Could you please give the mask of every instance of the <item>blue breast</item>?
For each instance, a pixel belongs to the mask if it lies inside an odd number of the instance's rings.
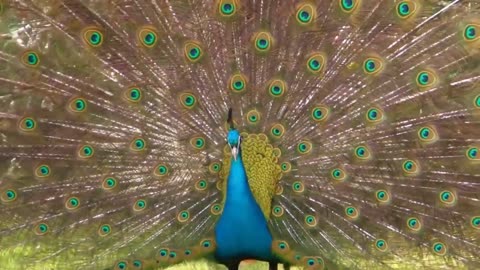
[[[246,173],[241,156],[240,152],[236,162],[232,157],[230,172],[228,178],[226,199],[222,214],[215,228],[215,232],[217,247],[215,256],[219,262],[236,262],[246,259],[254,259],[268,261],[273,261],[271,251],[272,237],[269,231],[265,218],[261,209],[255,200],[248,184]]]

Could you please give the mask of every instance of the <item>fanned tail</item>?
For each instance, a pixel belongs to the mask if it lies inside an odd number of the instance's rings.
[[[192,258],[211,257],[215,248],[213,229],[221,211],[229,154],[224,149],[226,132],[232,124],[245,134],[245,160],[250,186],[268,221],[275,240],[271,247],[281,262],[313,268],[443,268],[474,269],[479,266],[479,127],[480,106],[478,54],[480,38],[479,1],[359,1],[196,1],[53,1],[0,1],[0,215],[1,259],[4,269],[57,269],[150,268],[161,267]]]

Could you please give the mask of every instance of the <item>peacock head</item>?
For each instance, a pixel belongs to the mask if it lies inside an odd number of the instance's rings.
[[[236,128],[235,130],[234,123],[232,117],[232,110],[230,107],[228,114],[228,122],[230,127],[227,136],[227,142],[230,147],[232,155],[235,161],[237,160],[240,148],[241,141],[241,137],[240,133]]]

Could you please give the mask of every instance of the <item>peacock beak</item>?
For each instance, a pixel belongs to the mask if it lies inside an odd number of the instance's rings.
[[[237,146],[233,146],[233,148],[231,145],[231,152],[232,156],[236,162],[238,155],[239,150],[238,152],[238,148]]]
[[[231,152],[232,156],[234,159],[236,161],[238,157],[240,147],[240,143],[241,139],[239,137],[239,140],[238,140],[236,145],[233,145],[229,143],[230,149],[231,147]]]

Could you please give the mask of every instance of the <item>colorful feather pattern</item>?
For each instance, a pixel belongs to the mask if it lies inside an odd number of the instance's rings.
[[[271,270],[278,264],[313,269],[480,269],[480,58],[480,1],[476,0],[207,0],[82,0],[0,0],[0,259],[1,269],[159,269],[184,261],[206,258],[236,269],[243,259],[269,260]]]

